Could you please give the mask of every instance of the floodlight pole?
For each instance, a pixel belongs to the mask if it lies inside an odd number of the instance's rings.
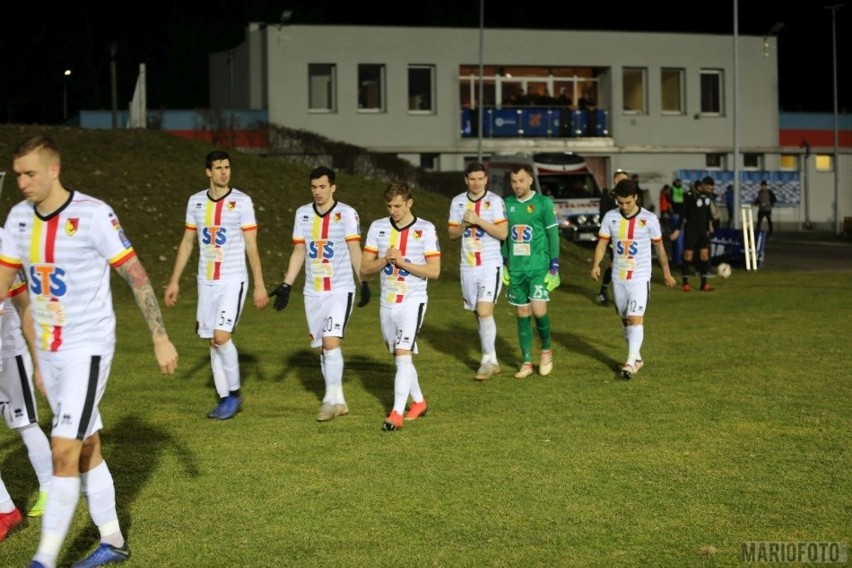
[[[112,129],[117,129],[118,124],[117,109],[117,77],[115,55],[116,55],[117,47],[116,43],[110,43],[110,60],[112,104],[111,108],[112,118]]]
[[[63,74],[64,77],[63,82],[63,121],[67,120],[68,116],[68,84],[69,78],[72,73],[71,69],[66,69]]]
[[[740,206],[739,167],[739,132],[738,115],[739,99],[738,92],[739,60],[738,37],[738,1],[734,0],[733,5],[733,58],[734,56],[733,67],[734,71],[733,76],[733,179],[732,181],[734,189],[734,211],[738,211]],[[734,229],[738,228],[738,221],[735,215],[732,225]]]
[[[836,236],[840,236],[841,232],[840,219],[840,204],[839,171],[838,163],[839,153],[839,130],[838,97],[837,60],[836,37],[836,11],[844,5],[840,4],[835,4],[830,6],[824,6],[824,8],[831,10],[832,20],[832,52],[833,74],[833,94],[834,142],[833,168],[834,178],[834,228]]]
[[[478,122],[478,130],[477,159],[481,164],[483,160],[483,152],[482,148],[483,140],[483,102],[484,90],[483,65],[484,43],[484,8],[485,0],[480,0],[480,15],[479,38],[479,72],[478,99],[477,104]]]

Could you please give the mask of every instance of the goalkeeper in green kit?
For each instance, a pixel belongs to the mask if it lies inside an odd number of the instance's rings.
[[[533,333],[531,317],[535,319],[536,328],[541,341],[541,353],[538,373],[543,376],[549,375],[553,367],[553,354],[551,346],[551,325],[547,310],[550,292],[560,285],[559,268],[560,239],[553,201],[548,197],[532,191],[533,177],[529,166],[518,164],[510,169],[510,183],[515,196],[506,198],[505,205],[508,222],[508,236],[502,244],[502,253],[504,261],[503,282],[508,288],[508,302],[516,307],[518,335],[523,359],[522,367],[513,377],[520,379],[533,375],[532,353]]]

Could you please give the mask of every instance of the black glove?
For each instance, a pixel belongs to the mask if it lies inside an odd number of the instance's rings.
[[[277,311],[283,311],[288,305],[291,286],[285,283],[283,283],[269,293],[269,297],[275,297],[274,308]]]
[[[368,283],[367,281],[362,281],[360,288],[360,300],[357,307],[363,307],[367,305],[371,299],[371,295]]]

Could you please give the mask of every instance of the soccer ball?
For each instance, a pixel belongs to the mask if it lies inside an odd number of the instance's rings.
[[[720,263],[717,267],[717,273],[720,277],[724,278],[728,278],[731,274],[732,270],[730,265],[727,263]]]

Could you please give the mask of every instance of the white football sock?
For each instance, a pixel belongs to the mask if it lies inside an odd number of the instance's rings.
[[[51,482],[51,487],[42,521],[41,537],[34,560],[38,561],[47,566],[55,566],[61,546],[67,534],[79,499],[81,488],[81,482],[80,477],[62,477],[54,476]]]
[[[343,393],[342,378],[344,366],[344,361],[341,348],[337,348],[323,351],[325,389],[324,403],[339,404],[345,404]]]
[[[394,383],[394,403],[393,410],[402,415],[404,412],[408,398],[411,393],[412,379],[416,377],[416,372],[414,368],[411,355],[399,355],[395,357],[396,371]]]
[[[50,444],[46,434],[36,422],[23,427],[17,430],[27,448],[28,456],[37,477],[41,491],[47,491],[50,485],[53,473],[52,464],[52,456]]]
[[[222,361],[217,349],[214,347],[210,347],[210,354],[211,366],[214,384],[218,396],[221,399],[228,396],[228,387],[226,378]]]
[[[119,548],[124,545],[124,538],[120,530],[116,508],[115,489],[113,479],[105,461],[88,472],[81,474],[81,491],[86,497],[91,518],[100,531],[101,541]]]
[[[487,317],[478,319],[479,327],[479,334],[481,342],[482,363],[497,363],[496,351],[495,346],[497,331],[496,322],[492,315]]]
[[[217,347],[223,366],[224,373],[227,385],[228,392],[239,391],[241,384],[240,377],[239,358],[237,349],[232,339],[224,344]]]
[[[641,349],[644,337],[644,326],[641,324],[637,325],[631,325],[627,326],[628,346],[628,361],[633,362],[641,358]]]

